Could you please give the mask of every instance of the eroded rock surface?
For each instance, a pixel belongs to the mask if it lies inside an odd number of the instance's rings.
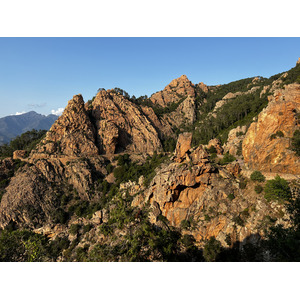
[[[84,102],[81,95],[76,95],[69,102],[63,113],[56,121],[46,135],[45,139],[40,144],[37,150],[32,152],[32,157],[40,158],[40,154],[53,155],[78,156],[83,155],[94,156],[99,154],[99,151],[96,145],[95,130],[93,125],[85,109]]]
[[[97,129],[98,141],[102,153],[111,154],[115,153],[117,151],[122,151],[127,150],[131,152],[144,152],[149,153],[160,150],[162,146],[157,132],[149,120],[139,109],[136,105],[132,103],[123,96],[117,93],[113,90],[108,91],[100,91],[97,95],[92,104],[92,114],[95,121],[95,125]]]
[[[170,84],[165,87],[164,90],[158,92],[152,95],[150,99],[154,104],[158,104],[163,107],[167,106],[169,104],[174,102],[178,102],[182,97],[186,97],[188,96],[195,97],[195,91],[194,84],[188,79],[186,75],[182,75],[182,76],[176,79],[172,80]]]
[[[243,155],[246,164],[252,169],[269,172],[273,172],[293,174],[299,174],[300,170],[300,160],[290,148],[291,144],[291,139],[295,130],[299,129],[298,114],[300,110],[300,84],[291,84],[282,89],[276,90],[273,95],[269,97],[269,104],[258,116],[257,121],[252,123],[245,136],[242,147]]]

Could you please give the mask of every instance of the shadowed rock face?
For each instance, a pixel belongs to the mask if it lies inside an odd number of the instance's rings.
[[[273,95],[269,99],[269,104],[258,116],[257,121],[252,123],[245,136],[242,149],[245,162],[249,168],[269,172],[273,172],[293,174],[299,174],[300,170],[300,159],[296,156],[294,152],[289,149],[291,145],[291,139],[295,130],[299,129],[299,122],[296,115],[300,112],[300,84],[291,84],[282,89],[276,90]]]

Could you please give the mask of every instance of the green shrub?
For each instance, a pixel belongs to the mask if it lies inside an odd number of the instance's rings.
[[[106,167],[106,169],[109,175],[111,172],[112,172],[114,167],[113,166],[110,162]]]
[[[110,224],[104,223],[99,227],[100,232],[106,236],[108,236],[112,234],[113,232],[112,226],[108,225]]]
[[[83,232],[86,233],[90,231],[93,227],[93,225],[91,224],[86,224],[88,225],[84,225],[83,228]]]
[[[271,135],[270,138],[270,140],[272,140],[278,137],[284,137],[284,135],[282,131],[277,131],[276,133]]]
[[[182,229],[186,229],[190,228],[191,224],[189,220],[182,220],[181,223],[181,227]]]
[[[208,153],[213,154],[213,153],[217,153],[217,152],[216,148],[212,145],[207,149]]]
[[[290,200],[292,196],[291,191],[289,187],[288,182],[284,179],[277,175],[274,180],[268,180],[266,184],[264,189],[265,195],[265,199],[269,201],[278,201],[279,203],[283,203],[286,201]]]
[[[216,261],[219,254],[221,253],[222,249],[220,241],[216,240],[216,238],[214,237],[210,237],[210,239],[206,242],[204,247],[203,252],[204,259],[208,262],[212,262]]]
[[[53,223],[57,223],[64,224],[66,223],[69,217],[68,213],[63,210],[62,208],[59,208],[55,210],[52,214],[52,219]]]
[[[69,229],[69,233],[73,235],[78,234],[81,227],[81,225],[79,224],[72,224]]]
[[[250,178],[252,181],[263,182],[265,181],[265,176],[259,171],[255,171],[251,174]]]
[[[181,240],[184,246],[188,248],[193,246],[195,242],[195,237],[194,239],[193,235],[189,235],[185,234],[182,238]]]
[[[47,131],[45,130],[40,130],[38,131],[34,129],[26,132],[18,136],[9,143],[2,146],[0,146],[0,157],[10,157],[12,156],[14,151],[17,150],[26,150],[27,154],[28,155],[44,137]]]
[[[235,197],[233,193],[230,194],[226,197],[230,200],[233,200]]]
[[[210,160],[214,161],[217,157],[217,154],[216,153],[212,153],[210,156]]]
[[[247,185],[247,180],[241,180],[239,183],[239,188],[241,189],[245,189]]]
[[[163,149],[166,152],[173,152],[175,150],[176,146],[176,140],[173,138],[169,138],[167,139],[162,141]]]
[[[210,221],[211,219],[212,218],[208,215],[206,214],[204,215],[205,221]]]
[[[24,262],[43,261],[51,259],[48,254],[49,241],[44,235],[36,234],[26,230],[17,230],[13,231],[7,230],[3,230],[0,234],[0,261],[5,262]]]
[[[235,216],[232,220],[233,222],[242,227],[244,226],[244,220],[239,216]]]
[[[223,165],[227,164],[236,160],[236,158],[232,155],[227,152],[228,153],[225,153],[223,157],[220,161],[219,163],[222,165]]]
[[[257,194],[259,194],[263,191],[263,187],[260,185],[256,185],[254,189]]]
[[[291,139],[291,150],[296,152],[296,155],[299,156],[300,156],[300,130],[296,130],[294,133],[292,138]]]

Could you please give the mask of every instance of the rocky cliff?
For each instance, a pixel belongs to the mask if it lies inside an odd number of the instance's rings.
[[[152,123],[143,112],[142,110],[123,96],[117,93],[113,90],[107,91],[100,91],[97,95],[92,104],[92,108],[91,113],[94,119],[97,131],[98,142],[101,153],[113,154],[117,151],[122,151],[127,150],[131,152],[147,152],[145,153],[161,150],[161,143],[157,132]],[[153,120],[154,118],[151,119],[160,127],[157,120]]]
[[[295,131],[299,129],[300,95],[300,84],[290,84],[281,89],[275,90],[269,98],[269,104],[258,116],[257,120],[251,124],[243,141],[243,155],[245,162],[249,168],[268,172],[272,172],[294,174],[299,174],[300,170],[300,161],[295,152],[291,150],[291,139]]]

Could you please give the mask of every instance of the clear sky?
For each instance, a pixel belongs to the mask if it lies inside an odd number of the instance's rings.
[[[297,60],[300,55],[300,38],[0,38],[0,117],[21,112],[27,112],[31,110],[47,115],[66,106],[67,102],[73,95],[81,93],[86,101],[94,96],[98,88],[110,89],[115,87],[119,87],[125,90],[131,95],[150,95],[155,92],[162,89],[173,79],[185,74],[194,83],[203,82],[209,85],[221,84],[244,78],[260,75],[266,77],[285,71],[295,66]]]

